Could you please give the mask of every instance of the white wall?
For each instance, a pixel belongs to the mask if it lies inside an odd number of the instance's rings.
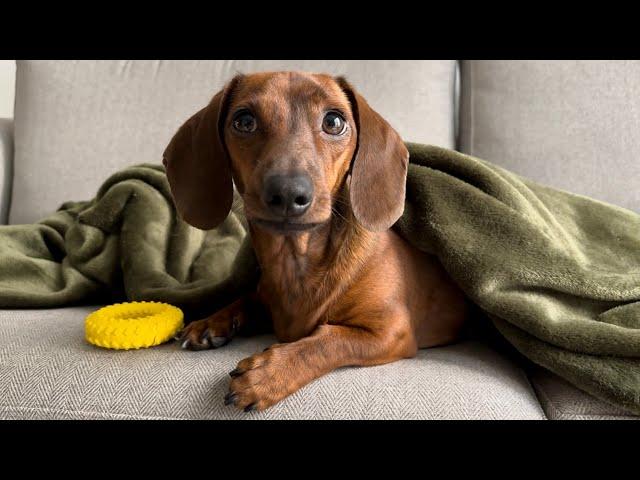
[[[0,60],[0,118],[13,117],[14,97],[15,73],[15,60]]]

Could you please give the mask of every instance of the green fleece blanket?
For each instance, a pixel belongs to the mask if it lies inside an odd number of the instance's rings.
[[[411,153],[405,213],[394,228],[414,246],[438,256],[450,275],[520,353],[595,396],[640,415],[640,216],[627,210],[539,185],[488,162],[439,147],[407,144]],[[125,169],[108,179],[91,202],[67,202],[56,213],[35,225],[0,226],[0,308],[65,306],[80,303],[131,300],[155,300],[176,304],[194,318],[224,305],[234,296],[253,287],[260,271],[251,249],[239,199],[224,224],[207,233],[188,226],[176,217],[164,171],[160,166],[143,165]]]

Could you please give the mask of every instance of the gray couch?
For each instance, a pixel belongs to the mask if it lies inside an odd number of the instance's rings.
[[[0,223],[27,223],[37,221],[67,199],[90,199],[103,179],[116,170],[132,163],[160,163],[162,151],[177,127],[237,71],[292,69],[344,73],[407,140],[435,144],[483,157],[542,182],[640,211],[640,162],[635,159],[640,146],[640,62],[441,61],[19,61],[17,68],[15,119],[0,121]],[[0,319],[0,419],[220,419],[233,418],[324,419],[537,419],[634,418],[621,410],[587,396],[554,375],[515,359],[477,339],[450,346],[421,351],[416,358],[372,368],[344,368],[322,378],[265,412],[245,414],[223,404],[230,371],[237,361],[275,341],[269,336],[235,340],[223,349],[201,352],[181,351],[175,343],[141,351],[110,351],[91,347],[83,339],[83,319],[95,306],[45,310],[3,310]]]

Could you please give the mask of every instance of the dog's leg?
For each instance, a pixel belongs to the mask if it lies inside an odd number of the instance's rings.
[[[264,318],[264,309],[256,294],[252,293],[237,300],[228,306],[204,319],[191,322],[183,329],[177,338],[182,348],[192,350],[202,350],[221,347],[226,344],[236,335],[242,331],[251,329],[257,330],[256,323],[268,324],[268,319]]]
[[[261,353],[256,354],[239,362],[236,369],[229,373],[232,379],[225,403],[234,405],[246,411],[265,409],[317,378],[337,368],[345,366],[363,366],[383,364],[403,358],[414,356],[417,350],[417,344],[408,323],[404,321],[399,322],[389,319],[388,324],[395,327],[377,331],[353,325],[322,325],[315,330],[312,335],[291,343],[275,344]],[[397,325],[408,325],[398,329]]]

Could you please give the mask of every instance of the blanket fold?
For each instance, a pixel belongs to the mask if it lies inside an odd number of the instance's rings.
[[[427,145],[407,144],[410,154],[405,213],[393,228],[415,247],[438,256],[447,271],[469,297],[492,320],[497,330],[523,355],[599,398],[640,415],[640,214],[587,198],[539,185],[492,164],[457,152]],[[0,226],[0,308],[57,307],[80,303],[137,300],[165,301],[180,306],[189,317],[206,315],[254,286],[260,272],[251,248],[240,199],[236,197],[231,214],[219,228],[205,232],[192,228],[177,217],[162,166],[141,165],[121,170],[106,181],[92,201],[65,203],[58,211],[35,225]]]

